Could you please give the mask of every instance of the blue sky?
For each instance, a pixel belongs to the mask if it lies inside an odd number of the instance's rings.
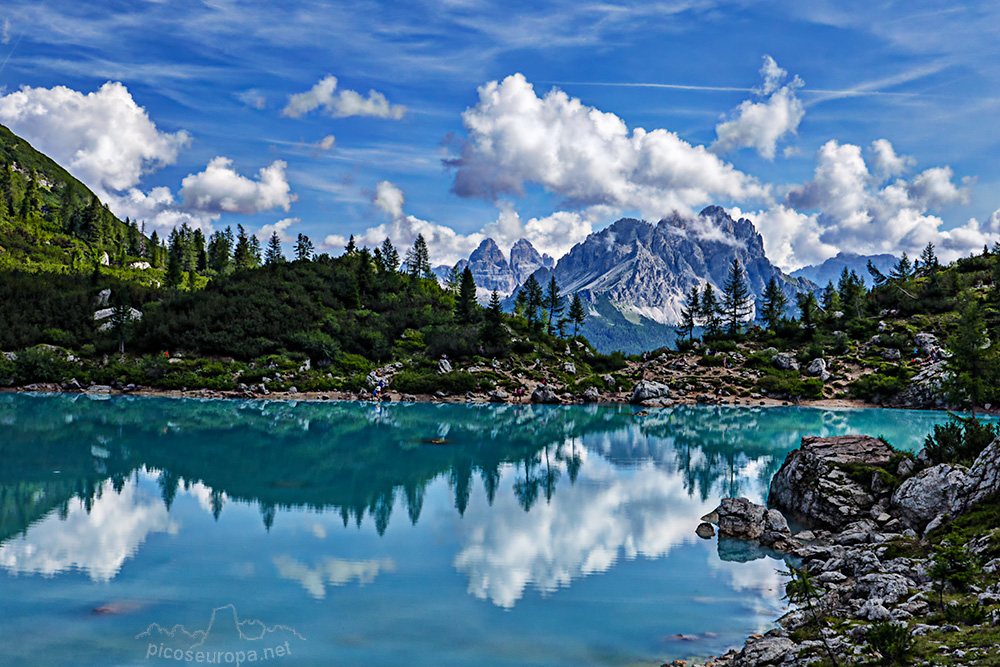
[[[123,215],[132,215],[161,230],[183,221],[213,229],[239,224],[264,236],[276,229],[288,239],[301,232],[335,255],[350,233],[371,244],[388,234],[402,247],[424,232],[437,262],[454,262],[490,234],[506,249],[521,235],[556,257],[588,234],[626,215],[656,220],[676,209],[688,214],[714,203],[755,220],[771,257],[786,269],[820,261],[842,249],[857,252],[916,252],[930,240],[951,258],[1000,239],[1000,164],[997,160],[1000,96],[1000,7],[990,3],[800,2],[487,3],[474,0],[333,3],[290,0],[279,4],[236,0],[79,2],[7,0],[0,10],[0,121],[67,166]]]

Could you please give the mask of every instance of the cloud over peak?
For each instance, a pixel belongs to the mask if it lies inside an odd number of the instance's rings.
[[[406,107],[402,105],[390,104],[385,95],[374,90],[370,90],[367,98],[355,91],[346,89],[337,91],[338,81],[335,76],[327,75],[306,92],[290,95],[289,101],[282,114],[288,117],[297,118],[322,107],[329,116],[338,117],[360,116],[395,119],[400,119],[406,114]]]
[[[669,130],[636,128],[631,131],[620,117],[586,105],[555,87],[541,98],[522,74],[514,74],[501,81],[492,81],[479,88],[479,103],[462,114],[467,136],[460,144],[460,154],[445,162],[455,169],[453,191],[460,196],[494,200],[503,195],[521,195],[530,182],[563,197],[568,208],[580,208],[597,205],[640,211],[655,219],[674,209],[687,212],[718,199],[742,199],[766,196],[767,190],[757,180],[735,169],[701,146],[691,145]]]

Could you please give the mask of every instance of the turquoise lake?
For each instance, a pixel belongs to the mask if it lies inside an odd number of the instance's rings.
[[[0,394],[0,665],[83,665],[242,664],[449,667],[655,665],[677,659],[718,654],[771,626],[783,611],[781,561],[741,544],[696,538],[698,520],[728,494],[764,501],[768,481],[803,435],[880,434],[898,447],[917,450],[944,412],[683,406],[636,415],[630,406],[571,406],[318,403]]]

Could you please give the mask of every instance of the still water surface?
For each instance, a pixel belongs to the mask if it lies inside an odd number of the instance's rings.
[[[298,665],[481,667],[643,665],[718,653],[769,627],[782,612],[780,561],[742,544],[695,538],[696,523],[726,495],[744,495],[762,503],[770,478],[803,435],[872,434],[914,451],[945,413],[903,411],[679,407],[637,416],[629,406],[564,407],[408,404],[309,403],[1,394],[0,416],[0,665],[144,665],[204,663]]]

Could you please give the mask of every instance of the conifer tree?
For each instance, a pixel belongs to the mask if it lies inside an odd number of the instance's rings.
[[[0,169],[0,220],[5,217],[12,218],[15,210],[14,205],[14,196],[12,170],[10,164],[4,164]]]
[[[167,259],[167,268],[165,279],[167,286],[174,288],[179,287],[183,279],[184,266],[183,247],[183,242],[180,233],[176,229],[171,232],[169,239],[169,245]]]
[[[494,344],[499,343],[503,335],[503,314],[501,301],[497,290],[492,291],[483,324],[482,332],[482,336],[485,341]]]
[[[448,291],[456,295],[459,293],[461,285],[462,275],[463,272],[459,270],[457,263],[456,265],[452,266],[447,279],[446,278],[445,286]]]
[[[412,279],[421,278],[434,278],[430,265],[429,252],[426,242],[422,234],[418,234],[413,246],[407,253],[406,260],[407,272]]]
[[[788,299],[778,282],[776,277],[772,276],[765,288],[762,298],[762,305],[760,313],[760,319],[764,322],[766,330],[775,331],[783,318],[788,304]]]
[[[250,266],[251,268],[259,266],[262,264],[262,248],[259,239],[254,235],[250,235],[249,240],[249,250],[251,262]]]
[[[919,268],[918,275],[922,277],[929,277],[940,269],[939,259],[936,256],[934,246],[932,242],[928,242],[927,246],[923,250],[919,259]]]
[[[833,321],[835,312],[842,312],[842,305],[839,293],[830,280],[821,295],[821,302],[827,321]]]
[[[554,332],[554,322],[564,309],[564,298],[561,296],[559,287],[554,276],[551,276],[547,288],[544,299],[544,306],[547,311],[547,330],[550,337]]]
[[[527,312],[527,290],[523,285],[515,295],[514,304],[514,315],[521,317],[525,317]]]
[[[716,337],[721,333],[722,323],[719,301],[715,295],[715,291],[711,284],[706,284],[702,294],[699,313],[699,317],[702,321],[706,336],[710,338]]]
[[[471,269],[467,265],[462,274],[457,303],[457,313],[459,321],[464,324],[470,324],[473,320],[477,306],[476,299],[476,293],[477,289]]]
[[[913,278],[913,266],[906,253],[904,252],[888,276],[890,280],[905,282]]]
[[[677,331],[681,338],[687,337],[689,341],[693,341],[693,334],[696,327],[701,307],[700,303],[701,299],[698,285],[694,285],[686,296],[680,315],[680,324]]]
[[[207,269],[208,263],[206,248],[206,240],[204,234],[200,229],[195,229],[192,235],[193,255],[194,265],[197,271],[203,271]]]
[[[947,384],[949,390],[956,402],[966,402],[971,403],[972,416],[974,420],[977,407],[995,396],[997,383],[1000,379],[1000,365],[998,361],[997,346],[989,342],[984,318],[977,302],[970,298],[962,307],[959,322],[954,334],[947,339],[947,348],[952,352],[947,361],[951,376]]]
[[[544,296],[542,287],[532,273],[524,283],[522,290],[525,294],[525,315],[528,321],[528,325],[533,328],[540,320],[539,315],[539,310],[542,306]]]
[[[381,245],[381,254],[384,267],[386,271],[397,271],[400,263],[399,255],[388,236]]]
[[[345,252],[344,254],[349,256],[354,254],[357,252],[357,248],[353,234],[351,234],[347,245],[345,248]]]
[[[799,321],[802,328],[806,330],[807,334],[811,336],[814,329],[815,329],[819,314],[819,305],[814,293],[810,291],[797,293],[796,297],[797,305],[800,312]]]
[[[274,231],[269,239],[265,255],[265,265],[271,265],[285,261],[284,260],[280,238],[276,231]]]
[[[215,232],[212,236],[209,242],[208,253],[208,266],[219,275],[224,275],[228,273],[232,265],[232,257],[234,250],[232,246],[232,232],[231,227],[227,227],[224,232]]]
[[[237,227],[236,242],[233,252],[233,264],[236,270],[245,270],[253,267],[254,265],[249,237],[240,223]]]
[[[576,338],[578,334],[579,327],[583,324],[587,316],[587,312],[582,301],[578,293],[574,293],[569,310],[569,317],[574,325],[574,330],[573,337]]]
[[[314,252],[314,247],[309,237],[299,232],[295,247],[295,256],[297,261],[307,261],[311,260]]]
[[[728,276],[723,288],[722,310],[724,314],[726,327],[730,336],[735,336],[739,334],[741,325],[752,313],[753,300],[743,274],[743,270],[739,262],[738,258],[734,258],[730,268]]]
[[[861,311],[862,301],[866,291],[864,283],[854,270],[849,271],[845,265],[838,283],[838,292],[842,306],[848,318],[861,318]]]

